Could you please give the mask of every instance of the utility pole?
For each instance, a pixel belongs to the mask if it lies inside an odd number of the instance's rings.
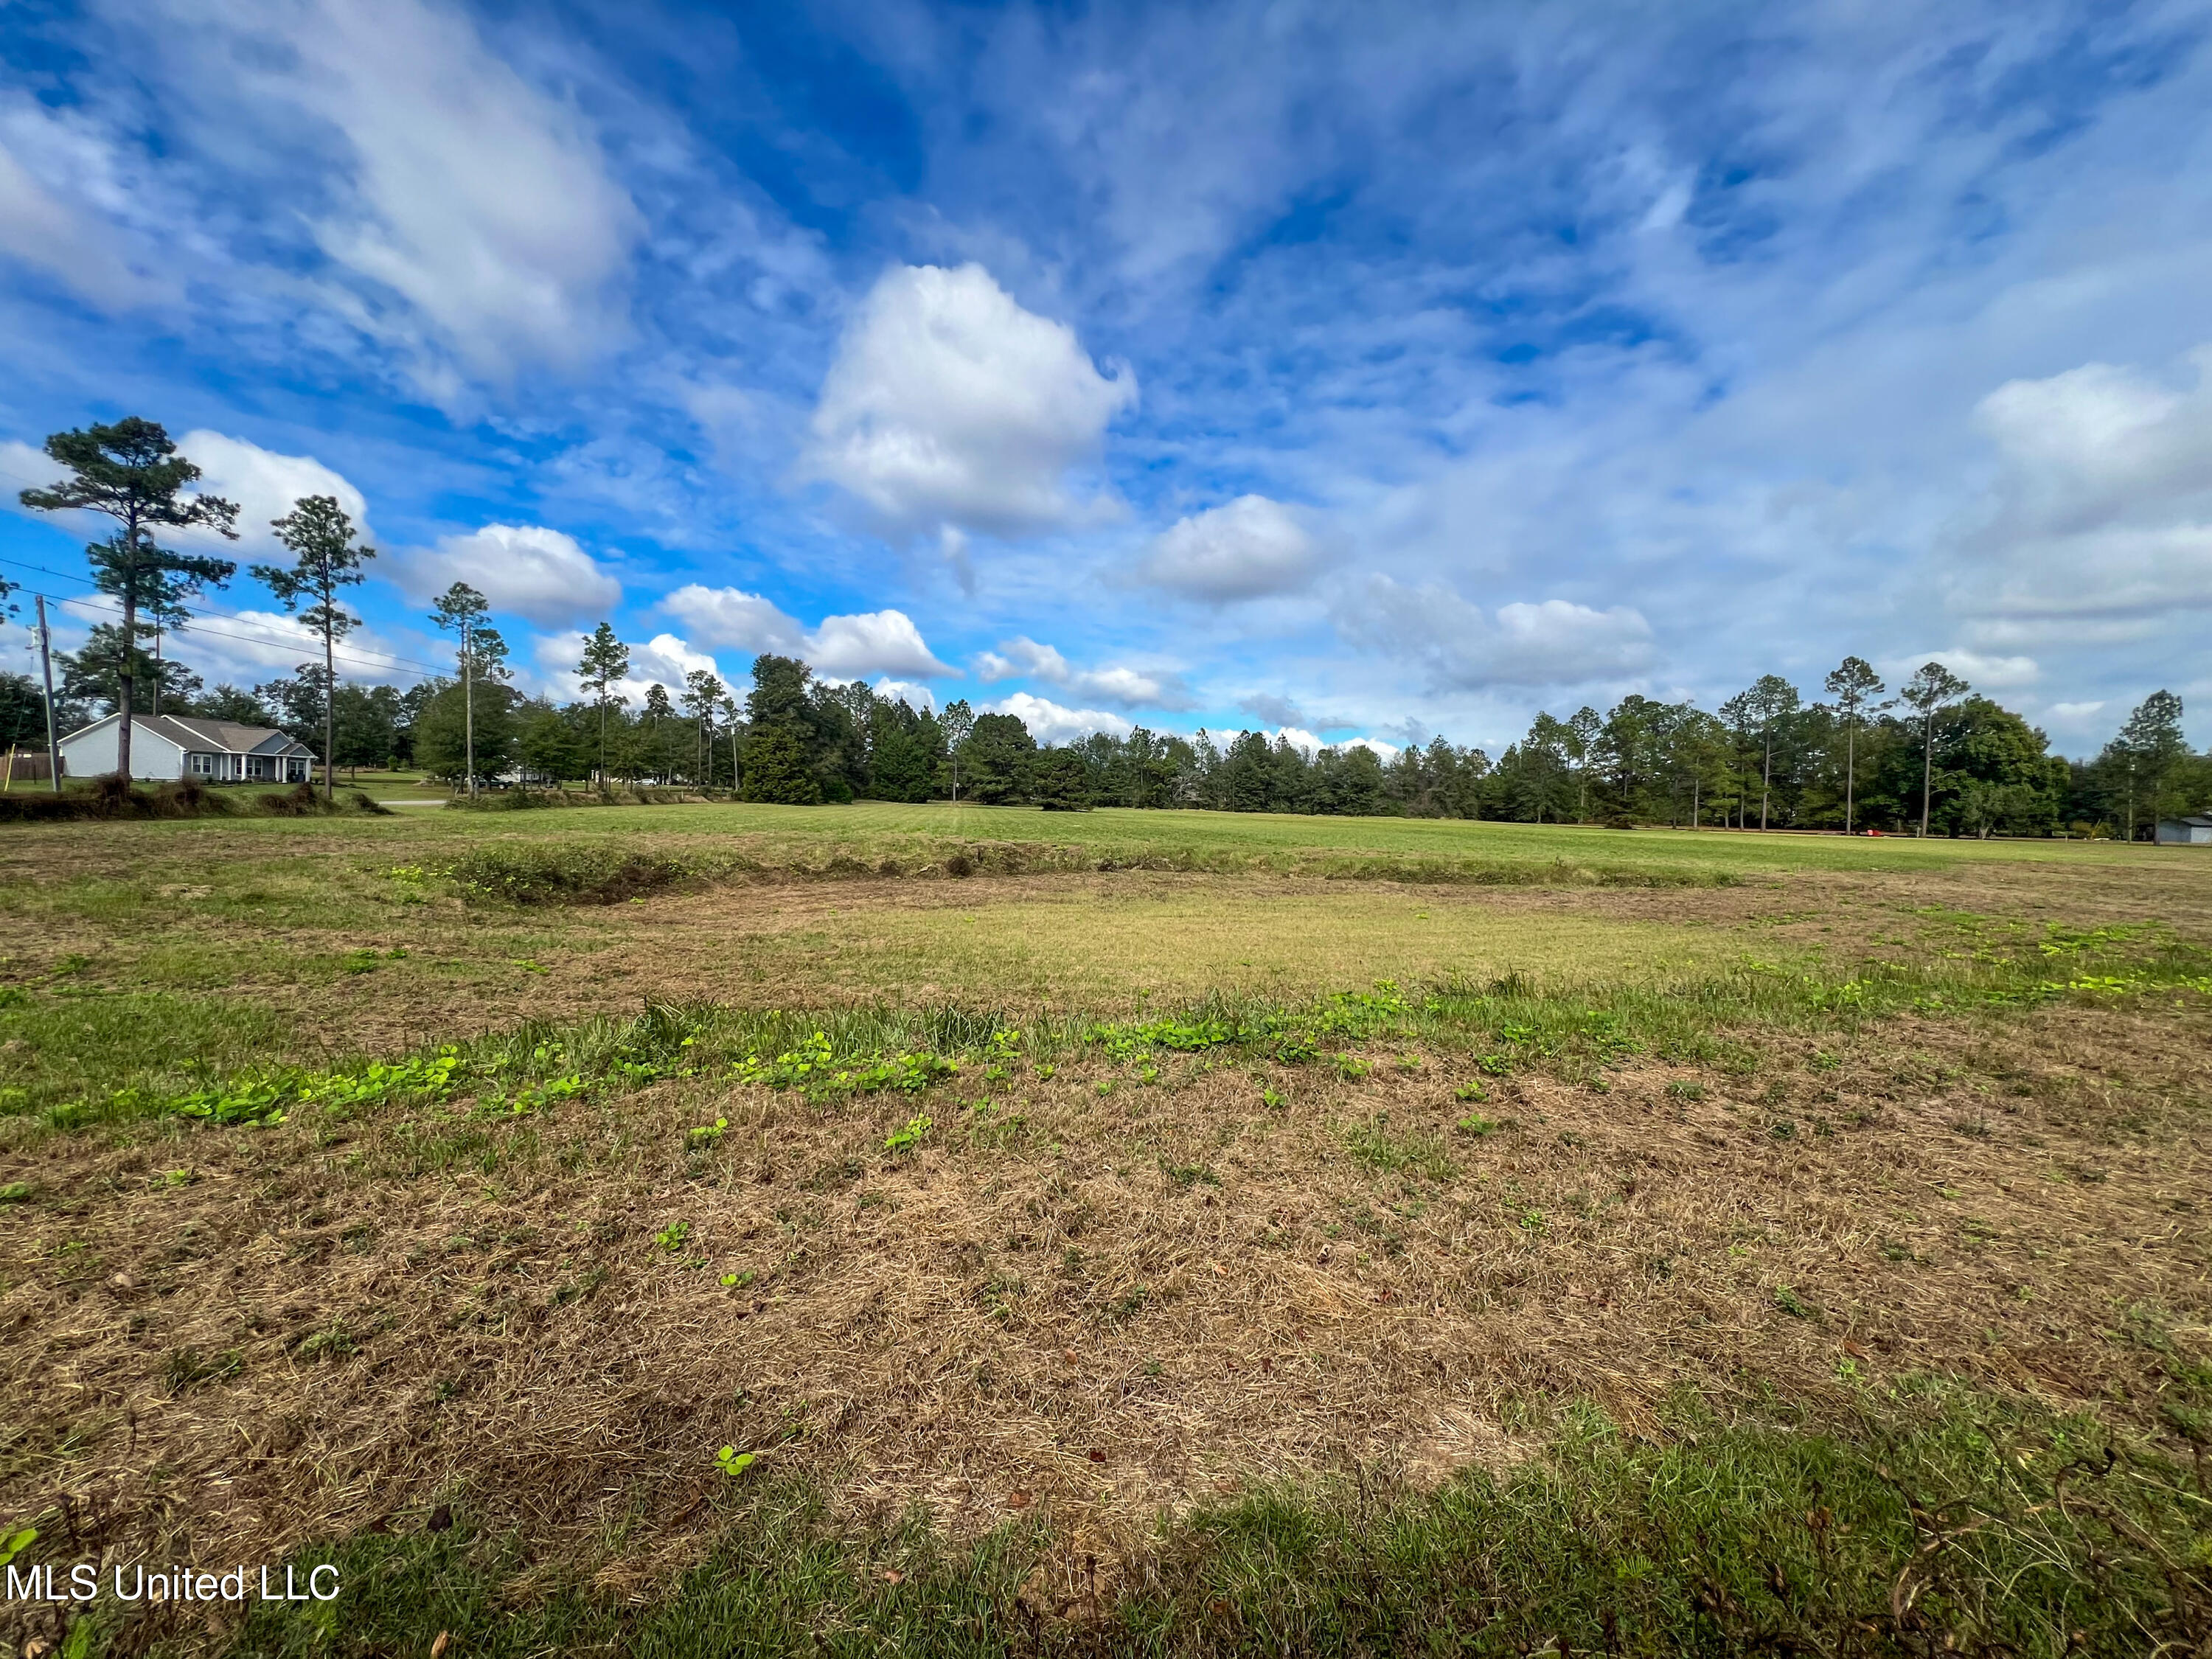
[[[61,792],[60,764],[55,721],[54,702],[50,649],[50,634],[46,620],[45,595],[35,596],[42,674],[44,683],[51,789],[57,795]]]
[[[156,669],[151,698],[151,711],[154,717],[159,718],[163,661],[163,629],[158,620],[155,626],[156,640],[155,663]]]
[[[473,763],[472,642],[472,627],[471,620],[464,619],[462,629],[462,651],[465,676],[465,745],[469,799],[474,801],[477,792],[477,781]]]

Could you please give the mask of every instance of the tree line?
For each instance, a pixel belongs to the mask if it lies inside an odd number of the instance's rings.
[[[328,769],[410,768],[459,787],[623,781],[688,785],[776,803],[955,800],[1082,811],[1093,805],[1948,835],[2149,835],[2157,819],[2212,807],[2212,757],[2188,748],[2179,696],[2162,690],[2148,697],[2094,760],[2076,763],[2051,753],[2045,734],[1934,661],[1892,690],[1865,659],[1847,657],[1811,699],[1782,676],[1764,675],[1713,711],[1630,695],[1605,714],[1586,706],[1564,720],[1545,713],[1498,757],[1437,738],[1385,757],[1360,744],[1308,750],[1262,732],[1097,734],[1063,745],[1040,744],[1019,718],[953,702],[939,712],[881,696],[863,683],[824,682],[794,657],[760,655],[742,697],[707,670],[629,698],[631,650],[605,621],[586,638],[574,673],[585,696],[565,702],[520,691],[485,596],[460,582],[436,599],[428,618],[455,639],[454,667],[409,687],[343,683],[336,672],[336,646],[357,623],[337,601],[375,556],[331,497],[306,497],[271,526],[295,563],[252,570],[322,643],[321,659],[253,688],[205,684],[164,647],[164,633],[190,621],[185,601],[234,573],[230,562],[159,547],[155,527],[195,523],[234,535],[235,507],[178,493],[199,475],[150,422],[55,434],[46,449],[72,476],[50,490],[23,492],[28,506],[88,507],[118,518],[118,533],[89,549],[96,584],[122,603],[123,620],[95,625],[81,650],[57,657],[56,720],[62,731],[123,708],[193,714],[281,728],[325,755]],[[26,675],[0,675],[0,743],[42,744],[46,714],[42,688]]]

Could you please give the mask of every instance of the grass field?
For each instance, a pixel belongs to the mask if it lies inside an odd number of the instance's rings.
[[[346,1593],[316,1609],[25,1613],[12,1638],[128,1652],[1976,1652],[2212,1651],[2211,1246],[2212,857],[2113,844],[1940,842],[1224,815],[705,805],[14,826],[0,830],[0,1540],[32,1527],[22,1560],[338,1562]]]

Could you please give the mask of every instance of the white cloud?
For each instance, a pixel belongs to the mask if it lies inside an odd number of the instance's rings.
[[[979,712],[1017,715],[1039,743],[1064,744],[1101,732],[1124,737],[1133,729],[1132,722],[1115,714],[1101,710],[1071,708],[1025,692],[1018,692],[993,702],[980,706]]]
[[[1877,666],[1893,684],[1901,684],[1926,663],[1936,660],[1969,683],[1975,691],[1984,693],[2016,689],[2033,684],[2040,678],[2041,670],[2035,659],[2023,655],[1999,656],[1955,648],[1904,653],[1880,660]]]
[[[1070,326],[1024,311],[981,264],[952,268],[901,266],[880,278],[847,330],[821,392],[801,475],[836,484],[864,502],[888,532],[903,537],[949,526],[1009,536],[1096,518],[1112,506],[1103,497],[1080,503],[1068,494],[1067,473],[1096,456],[1108,422],[1135,400],[1135,381],[1126,368],[1110,380],[1098,372]]]
[[[179,453],[203,469],[197,491],[228,499],[238,506],[239,542],[231,544],[247,556],[282,556],[283,551],[270,527],[272,520],[290,512],[299,499],[314,494],[335,498],[361,531],[364,541],[371,540],[365,498],[345,477],[313,457],[285,455],[207,429],[196,429],[176,440]],[[185,532],[186,538],[212,543],[222,539],[210,532]]]
[[[2212,346],[2201,346],[2185,358],[2195,383],[2184,390],[2133,368],[2094,362],[2047,378],[2013,380],[1991,391],[1975,408],[1975,424],[1996,448],[2000,466],[1983,521],[1962,543],[1966,565],[1957,577],[1959,601],[1969,611],[2002,617],[2155,618],[2173,610],[2212,606]]]
[[[803,649],[802,626],[766,598],[732,587],[711,588],[695,583],[681,586],[661,601],[661,608],[682,620],[694,636],[708,644],[750,653],[796,654]]]
[[[1121,665],[1080,672],[1072,666],[1057,649],[1024,636],[1001,642],[998,651],[980,653],[973,665],[976,677],[988,684],[1016,678],[1029,678],[1066,690],[1074,696],[1125,708],[1188,708],[1196,702],[1179,675],[1164,672],[1148,672]]]
[[[664,632],[641,645],[631,645],[629,672],[615,688],[618,695],[634,706],[641,704],[651,684],[660,684],[672,700],[681,706],[688,674],[702,669],[730,684],[714,657],[692,648],[683,638]],[[571,665],[581,656],[583,636],[580,634],[565,637],[574,647],[568,653]]]
[[[1297,726],[1285,725],[1266,735],[1271,745],[1280,741],[1286,741],[1311,758],[1325,749],[1365,748],[1387,763],[1401,751],[1399,747],[1380,739],[1361,737],[1329,742],[1312,732]]]
[[[1352,643],[1425,665],[1437,682],[1448,687],[1571,685],[1631,676],[1651,666],[1656,656],[1650,627],[1638,611],[1620,605],[1601,611],[1563,600],[1508,603],[1489,616],[1438,583],[1410,588],[1386,575],[1376,574],[1358,595],[1336,609],[1337,629]]]
[[[954,671],[933,656],[911,618],[898,610],[826,617],[818,627],[808,631],[766,598],[733,587],[712,588],[690,583],[663,599],[661,607],[683,620],[693,636],[706,643],[752,654],[765,653],[800,656],[822,675],[850,680],[876,674],[924,678],[951,675]]]
[[[572,100],[534,87],[492,50],[462,9],[404,0],[368,6],[325,0],[216,13],[176,0],[173,23],[201,48],[176,54],[171,94],[198,115],[204,147],[246,168],[270,164],[251,148],[332,161],[321,193],[301,204],[307,230],[331,265],[309,289],[349,324],[410,356],[414,376],[437,399],[453,402],[463,375],[502,380],[524,362],[579,363],[625,330],[622,284],[644,219],[611,171],[596,135]],[[258,187],[281,190],[288,181],[271,171]]]
[[[611,179],[596,141],[574,106],[535,90],[489,52],[462,14],[403,3],[369,8],[325,0],[290,37],[318,83],[307,94],[342,124],[356,155],[355,210],[319,222],[316,237],[332,258],[403,296],[472,368],[497,374],[523,358],[574,362],[620,328],[620,304],[611,293],[643,222],[627,194]]]
[[[111,222],[80,204],[118,197],[110,150],[88,132],[27,100],[0,105],[0,256],[39,270],[103,310],[115,311],[172,297],[174,285],[132,264],[124,239]]]
[[[611,684],[609,695],[634,708],[641,704],[651,685],[659,683],[673,702],[681,704],[687,673],[702,668],[731,684],[712,656],[700,652],[679,636],[663,632],[643,643],[630,643],[629,670],[625,676]],[[581,630],[571,629],[534,637],[531,653],[538,665],[536,674],[525,677],[558,699],[574,701],[590,696],[581,684],[576,672],[589,636]]]
[[[1137,572],[1139,580],[1210,603],[1221,604],[1297,591],[1307,584],[1321,563],[1320,549],[1293,513],[1279,502],[1249,493],[1224,505],[1182,520],[1153,540]]]
[[[0,441],[0,505],[40,520],[51,516],[21,506],[18,491],[26,487],[41,487],[64,477],[66,472],[49,458],[41,448],[17,440]]]
[[[434,550],[406,549],[393,554],[394,578],[416,601],[426,604],[456,581],[465,582],[484,594],[496,620],[502,611],[544,626],[605,617],[621,601],[621,586],[569,536],[545,526],[492,525],[469,534],[442,537]]]
[[[1401,748],[1382,740],[1367,737],[1361,737],[1346,740],[1337,746],[1343,749],[1363,748],[1372,752],[1387,763],[1401,752]]]
[[[872,688],[878,697],[888,702],[903,702],[918,712],[934,712],[936,705],[935,696],[929,687],[920,683],[885,677],[878,678]]]
[[[875,612],[829,617],[807,636],[805,647],[807,662],[823,673],[855,678],[877,673],[925,678],[947,676],[955,672],[933,656],[911,619],[896,609]]]

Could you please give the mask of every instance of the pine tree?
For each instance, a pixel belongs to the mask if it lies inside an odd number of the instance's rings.
[[[683,702],[695,725],[695,781],[705,786],[712,782],[713,723],[717,711],[726,699],[726,689],[716,675],[707,670],[694,670],[687,672]]]
[[[1826,677],[1824,685],[1844,718],[1847,735],[1845,834],[1852,833],[1855,807],[1856,756],[1858,725],[1874,699],[1887,689],[1870,665],[1856,656],[1849,656]]]
[[[1900,699],[1920,715],[1923,725],[1923,772],[1919,833],[1923,839],[1928,835],[1932,785],[1932,751],[1936,714],[1969,692],[1970,685],[1938,662],[1931,661],[1924,665],[1900,690]]]
[[[805,752],[798,735],[786,726],[771,726],[756,730],[746,746],[743,796],[746,801],[791,805],[817,805],[822,798],[819,781],[807,763]]]
[[[599,782],[603,790],[607,785],[607,742],[606,722],[611,689],[629,674],[630,658],[629,648],[617,639],[610,623],[602,621],[586,642],[577,670],[580,684],[592,693],[599,713]]]
[[[477,793],[478,779],[474,750],[476,672],[481,652],[477,636],[489,610],[484,595],[467,584],[456,581],[434,602],[430,618],[441,630],[456,632],[459,642],[459,665],[462,671],[463,763],[460,771],[471,798]],[[499,654],[505,654],[502,642]]]
[[[1082,753],[1070,747],[1047,750],[1035,768],[1035,799],[1037,805],[1047,811],[1091,811],[1092,804],[1089,773]]]
[[[201,527],[234,541],[237,506],[218,496],[179,495],[202,476],[200,469],[181,455],[160,424],[133,416],[118,422],[51,434],[44,446],[48,457],[70,470],[71,477],[46,488],[24,489],[18,497],[23,506],[39,511],[87,510],[107,514],[120,526],[114,535],[86,549],[96,587],[123,604],[122,639],[133,648],[142,636],[142,609],[157,623],[174,627],[190,618],[184,603],[206,586],[222,586],[235,574],[235,562],[163,548],[155,539],[158,529]],[[131,775],[136,672],[127,652],[119,674],[117,777],[127,783]]]
[[[2165,799],[2170,779],[2179,763],[2191,753],[2182,726],[2184,707],[2181,697],[2160,689],[2135,709],[2106,751],[2106,763],[2121,773],[2124,780],[2126,838],[2135,840],[2139,803],[2149,809],[2142,816],[2154,822],[2169,804]]]
[[[313,495],[297,501],[291,514],[273,521],[271,526],[296,562],[290,570],[257,563],[251,573],[270,588],[288,612],[295,613],[325,644],[325,659],[319,679],[323,713],[325,800],[333,799],[336,711],[335,644],[361,623],[336,603],[338,589],[363,581],[362,565],[377,556],[374,548],[356,544],[356,531],[335,497]]]

